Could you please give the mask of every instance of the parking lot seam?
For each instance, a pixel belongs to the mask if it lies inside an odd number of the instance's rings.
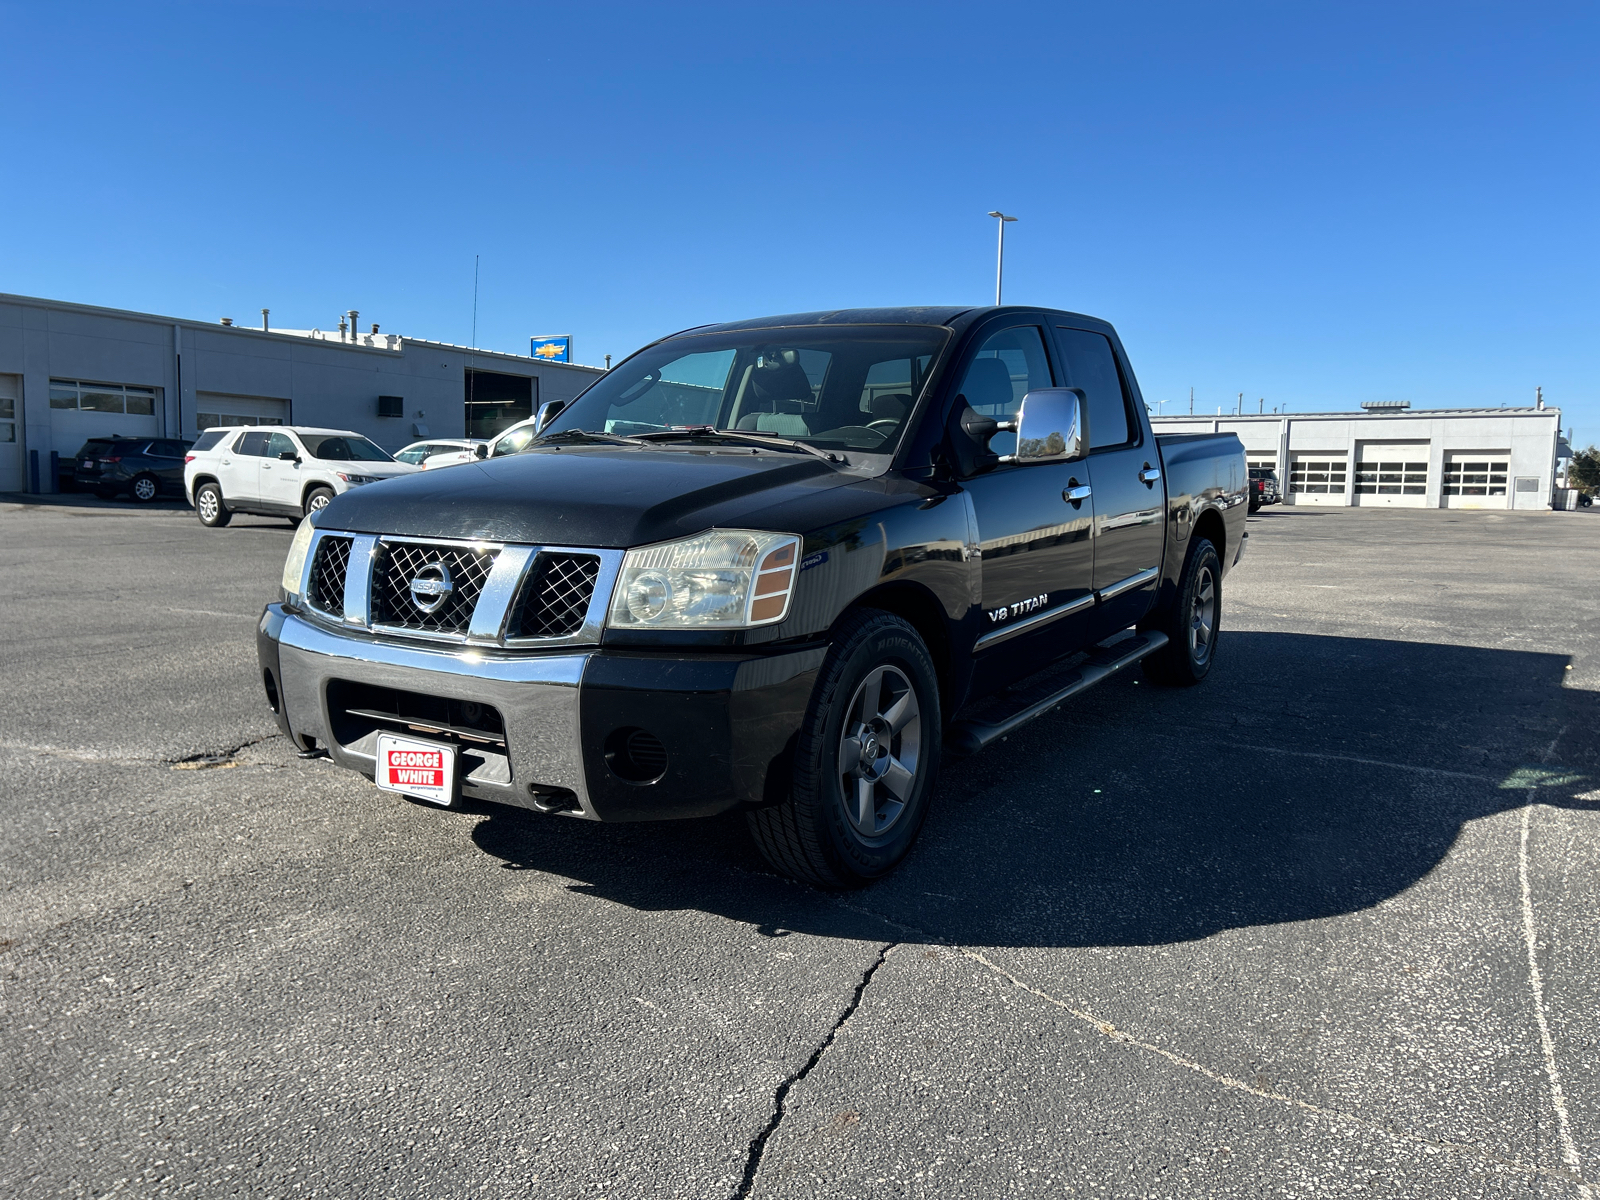
[[[1232,743],[1215,743],[1217,748],[1351,763],[1412,772],[1434,776],[1478,782],[1498,783],[1495,777],[1422,766],[1415,764],[1378,760],[1355,756]]]
[[[962,955],[978,963],[1015,987],[1065,1011],[1109,1040],[1153,1054],[1222,1086],[1332,1120],[1374,1131],[1386,1136],[1428,1147],[1440,1151],[1463,1154],[1521,1174],[1550,1176],[1576,1182],[1586,1200],[1594,1198],[1589,1183],[1570,1161],[1567,1167],[1555,1168],[1500,1157],[1476,1146],[1443,1141],[1402,1130],[1343,1111],[1319,1105],[1218,1072],[1191,1058],[1137,1038],[1088,1012],[1034,986],[972,949],[956,947]]]
[[[889,942],[880,948],[875,959],[864,971],[848,1004],[827,1034],[800,1069],[780,1082],[774,1093],[774,1111],[767,1124],[750,1143],[743,1178],[732,1199],[743,1200],[752,1194],[766,1146],[787,1113],[787,1097],[794,1085],[805,1079],[819,1063],[840,1032],[860,1007],[865,993],[874,976],[900,942]]]

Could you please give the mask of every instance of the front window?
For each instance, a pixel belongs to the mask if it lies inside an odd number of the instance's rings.
[[[933,326],[843,326],[746,330],[675,338],[635,355],[599,381],[553,422],[548,433],[577,430],[623,436],[710,429],[801,441],[822,450],[890,454],[949,332]]]
[[[326,461],[358,461],[389,462],[394,460],[373,443],[358,435],[348,434],[344,435],[301,435],[307,451],[311,457]]]

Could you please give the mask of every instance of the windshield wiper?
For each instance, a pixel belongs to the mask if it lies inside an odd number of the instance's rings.
[[[533,439],[530,444],[537,444],[559,440],[580,440],[603,444],[639,444],[640,439],[636,437],[579,429],[565,429]]]
[[[825,451],[801,441],[738,430],[724,430],[709,426],[693,426],[680,429],[652,431],[636,435],[631,439],[638,442],[699,439],[706,438],[727,440],[773,448],[807,453],[835,465],[848,465],[847,460],[829,451]]]

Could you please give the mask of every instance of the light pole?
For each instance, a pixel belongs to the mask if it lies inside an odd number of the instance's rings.
[[[997,272],[996,279],[996,306],[1001,305],[1003,270],[1004,230],[1005,223],[1016,222],[1018,218],[1006,215],[999,211],[992,211],[986,214],[998,220]]]

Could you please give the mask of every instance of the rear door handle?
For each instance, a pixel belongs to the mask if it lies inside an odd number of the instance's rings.
[[[1087,485],[1073,485],[1064,489],[1062,494],[1064,501],[1077,504],[1089,498],[1092,494],[1092,488]]]
[[[1161,479],[1161,471],[1146,465],[1144,469],[1140,471],[1138,476],[1139,480],[1147,485],[1152,485]]]

